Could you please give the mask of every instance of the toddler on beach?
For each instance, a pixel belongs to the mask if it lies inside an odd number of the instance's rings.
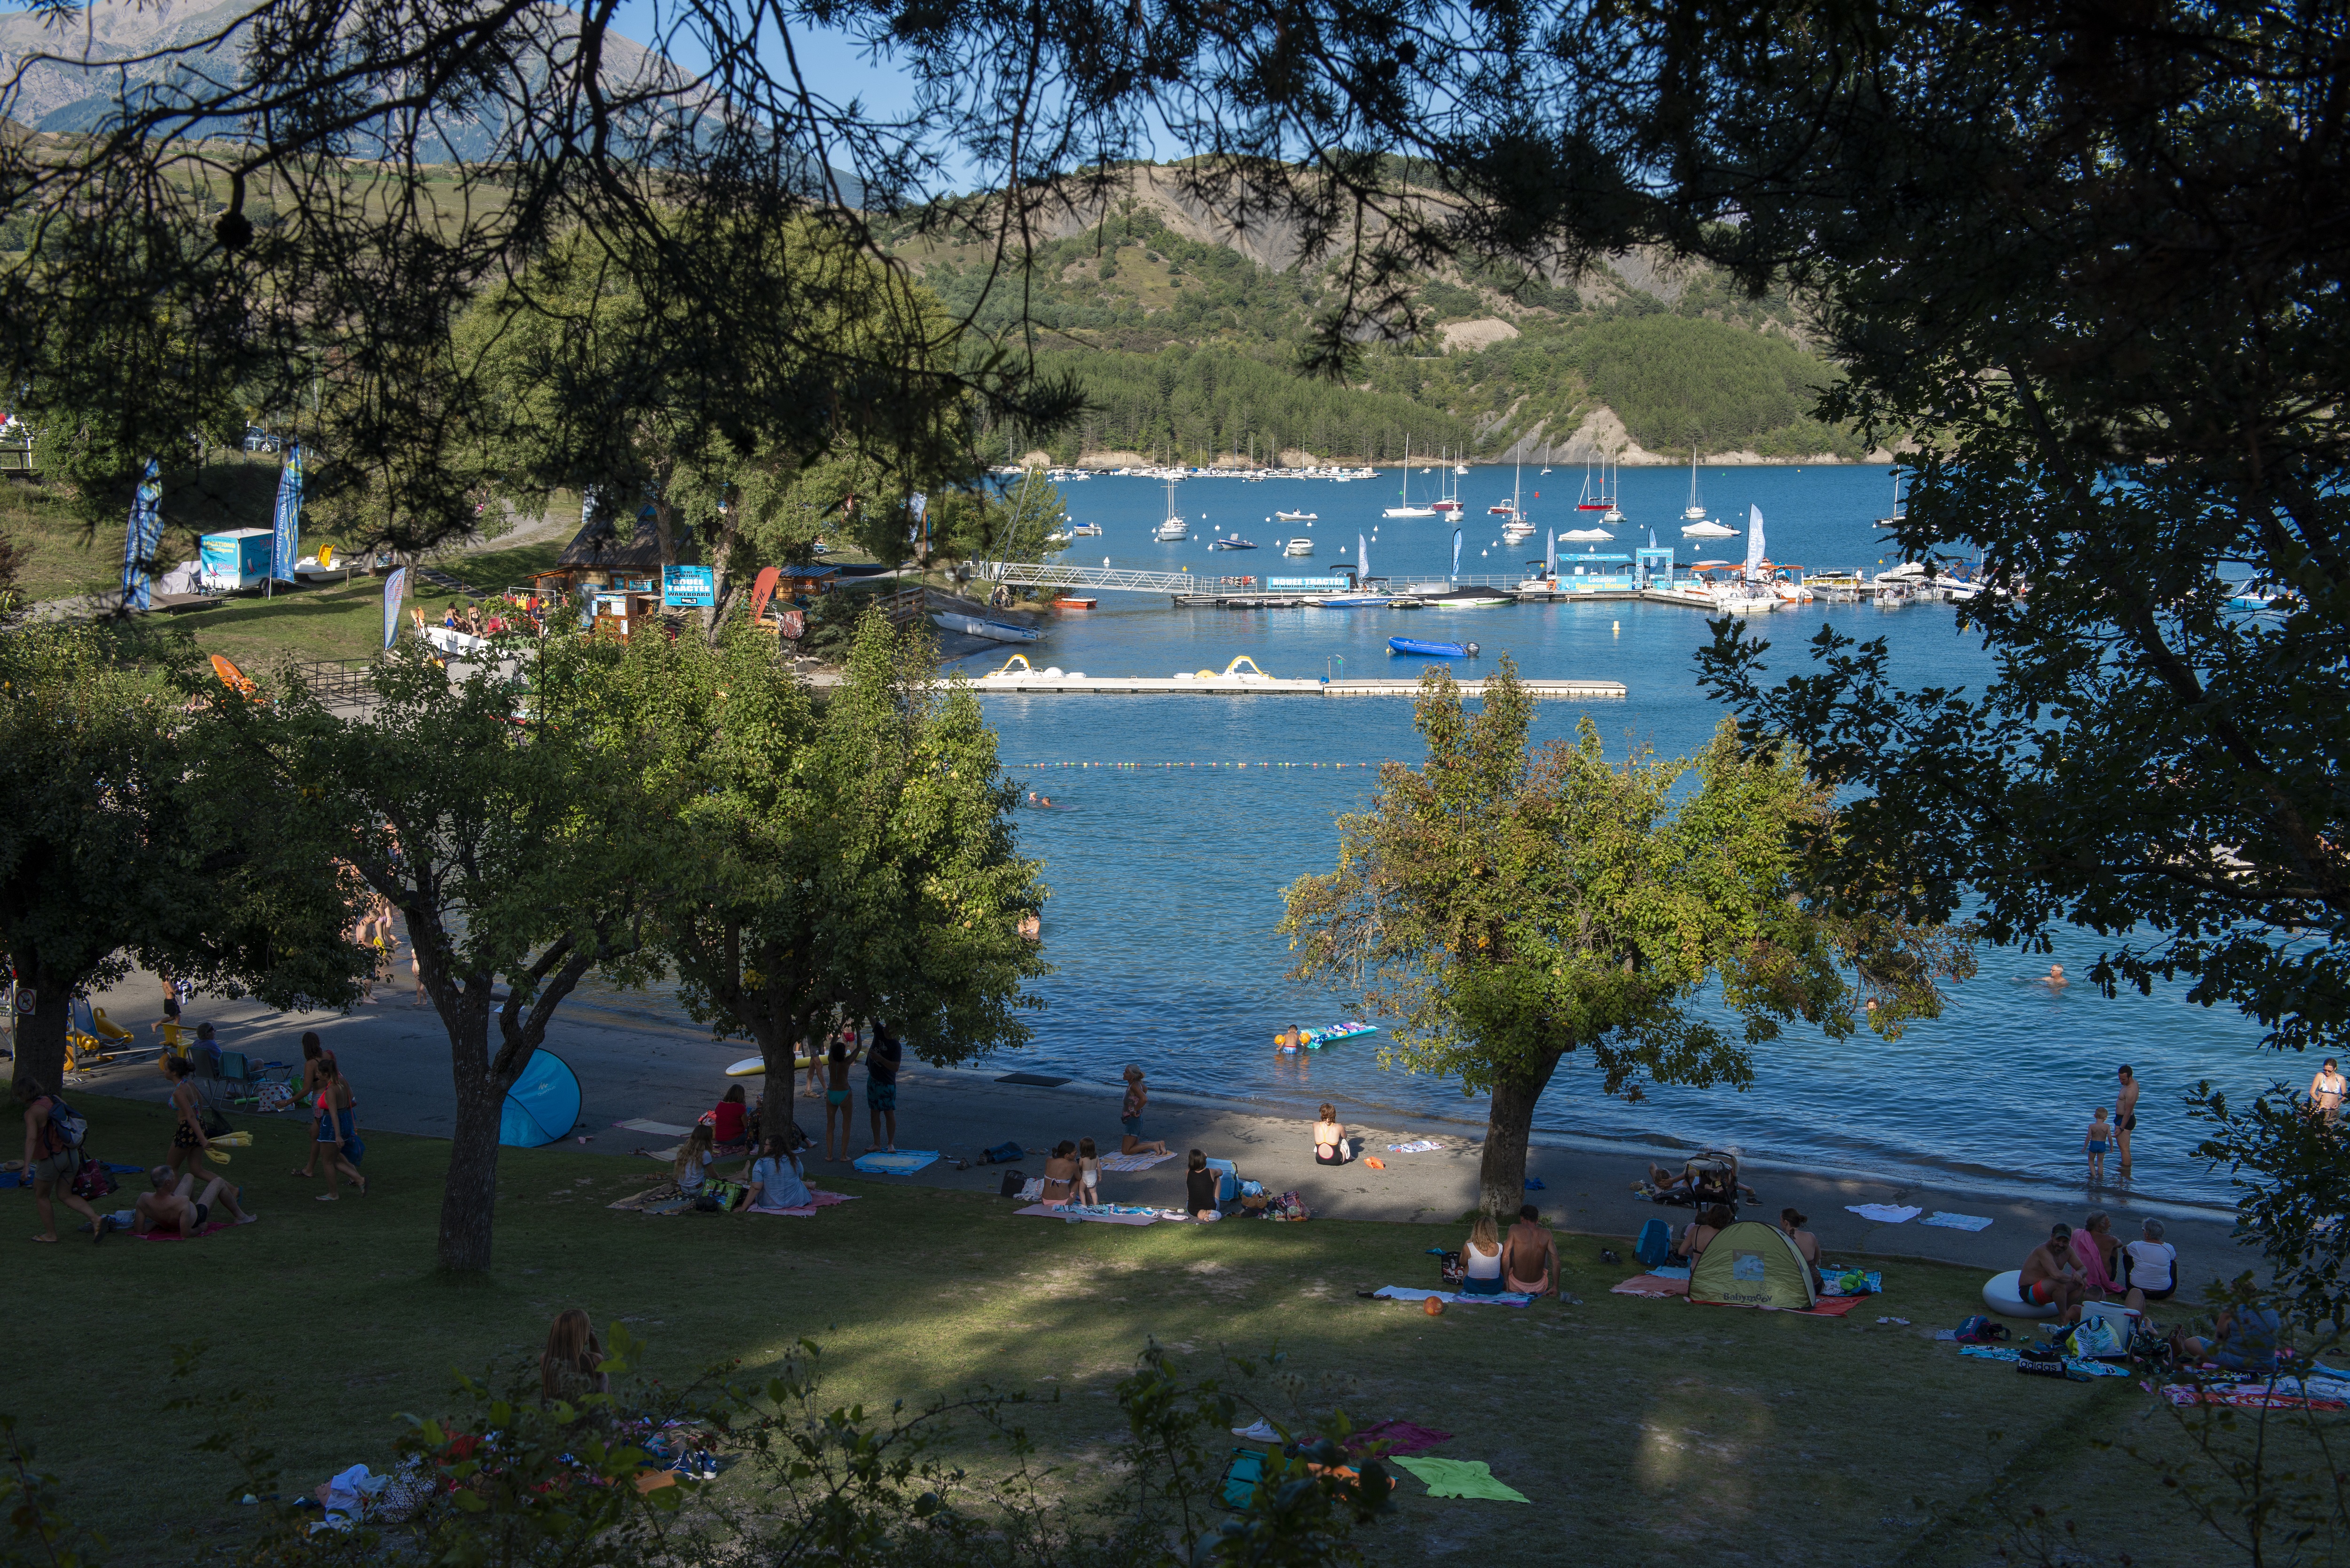
[[[2104,1157],[2112,1140],[2113,1135],[2106,1106],[2094,1107],[2092,1122],[2085,1137],[2085,1149],[2087,1157],[2089,1179],[2093,1185],[2104,1185]]]
[[[1091,1137],[1080,1140],[1078,1147],[1080,1171],[1077,1201],[1084,1206],[1099,1206],[1101,1201],[1098,1189],[1100,1167],[1096,1143]]]

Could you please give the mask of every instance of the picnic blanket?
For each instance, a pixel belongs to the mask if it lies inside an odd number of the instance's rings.
[[[812,1217],[823,1209],[854,1200],[854,1196],[810,1188],[811,1202],[805,1206],[787,1208],[750,1207],[739,1211],[747,1214],[775,1215],[795,1217]]]
[[[1492,1304],[1523,1308],[1530,1305],[1534,1298],[1526,1295],[1506,1293],[1490,1295],[1481,1295],[1404,1287],[1384,1286],[1373,1293],[1374,1297],[1402,1302],[1418,1302],[1432,1298],[1450,1304]]]
[[[1050,1205],[1039,1202],[1016,1210],[1015,1216],[1054,1218],[1133,1226],[1146,1226],[1156,1222],[1159,1216],[1156,1210],[1124,1206]]]
[[[2064,1364],[2068,1374],[2082,1376],[2129,1376],[2127,1368],[2088,1358],[2066,1357]],[[1960,1355],[1972,1359],[2013,1363],[2019,1360],[2022,1347],[2014,1345],[1963,1345],[1960,1348]]]
[[[1825,1297],[1856,1297],[1883,1293],[1882,1272],[1856,1269],[1841,1269],[1824,1264],[1820,1268],[1821,1279],[1820,1294]],[[1859,1276],[1856,1289],[1847,1290],[1845,1282],[1856,1275]]]
[[[209,1222],[191,1236],[184,1236],[178,1231],[151,1231],[143,1234],[127,1231],[113,1232],[129,1240],[146,1241],[174,1241],[209,1236],[216,1232],[232,1228],[232,1221],[217,1220]]]
[[[1359,1453],[1374,1444],[1385,1444],[1388,1455],[1399,1456],[1417,1454],[1451,1439],[1452,1434],[1421,1427],[1412,1422],[1389,1418],[1349,1435],[1344,1445],[1349,1451]]]
[[[692,1130],[690,1127],[666,1123],[649,1119],[629,1119],[613,1123],[614,1127],[664,1137],[682,1138]]]
[[[1937,1210],[1920,1222],[1925,1226],[1945,1228],[1970,1231],[1978,1231],[1989,1228],[1993,1222],[1992,1219]]]
[[[1176,1153],[1170,1151],[1159,1154],[1121,1154],[1104,1156],[1098,1161],[1099,1168],[1106,1172],[1136,1172],[1149,1169],[1159,1163],[1179,1158]]]
[[[1629,1278],[1611,1287],[1611,1293],[1649,1297],[1687,1296],[1690,1286],[1688,1277],[1671,1278],[1651,1273],[1643,1273]]]
[[[2270,1388],[2262,1385],[2200,1387],[2186,1385],[2167,1385],[2160,1389],[2162,1396],[2174,1406],[2221,1406],[2240,1408],[2305,1410],[2321,1413],[2338,1413],[2350,1409],[2343,1400],[2317,1397]]]
[[[852,1161],[853,1168],[865,1174],[911,1175],[937,1161],[940,1157],[937,1151],[892,1151],[868,1153]]]
[[[1906,1222],[1924,1211],[1917,1206],[1900,1206],[1871,1203],[1846,1206],[1847,1211],[1879,1223],[1897,1224]]]
[[[675,1199],[681,1199],[680,1190],[674,1181],[667,1181],[608,1205],[610,1210],[642,1212],[653,1211],[655,1206]]]
[[[1532,1500],[1492,1477],[1486,1462],[1419,1457],[1397,1456],[1394,1461],[1427,1484],[1430,1497],[1477,1498],[1528,1502]]]
[[[1445,1147],[1440,1140],[1422,1138],[1401,1144],[1388,1146],[1388,1152],[1400,1153],[1412,1153],[1437,1150]]]

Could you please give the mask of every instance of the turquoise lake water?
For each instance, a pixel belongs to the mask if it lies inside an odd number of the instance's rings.
[[[1045,865],[1045,949],[1058,971],[1039,984],[1035,1044],[1003,1065],[1108,1082],[1131,1060],[1160,1088],[1308,1107],[1323,1098],[1388,1126],[1484,1117],[1454,1083],[1380,1069],[1374,1036],[1300,1059],[1271,1049],[1278,1028],[1350,1016],[1349,1000],[1284,979],[1289,954],[1276,929],[1284,886],[1334,861],[1334,815],[1368,805],[1378,761],[1419,759],[1409,699],[1004,695],[984,699],[1011,774],[1055,805],[1021,812],[1022,846]],[[1841,1044],[1800,1029],[1758,1050],[1748,1092],[1651,1086],[1637,1106],[1603,1097],[1587,1065],[1569,1057],[1538,1107],[1543,1132],[1673,1146],[1721,1144],[1820,1169],[2078,1190],[2085,1177],[2080,1147],[2093,1106],[2111,1104],[2116,1065],[2128,1062],[2144,1083],[2136,1186],[2147,1197],[2212,1200],[2228,1189],[2187,1156],[2194,1139],[2177,1098],[2201,1077],[2243,1093],[2278,1075],[2305,1080],[2312,1064],[2259,1050],[2257,1028],[2238,1015],[2188,1005],[2178,990],[2106,1000],[2080,983],[2057,993],[2035,982],[2053,959],[2083,974],[2098,949],[2089,933],[2064,931],[2051,956],[1986,949],[1977,978],[1953,992],[1945,1015],[1887,1044],[1865,1033]],[[1699,746],[1722,715],[1696,688],[1692,656],[1710,636],[1701,612],[1646,603],[1527,605],[1470,612],[1174,609],[1164,596],[1101,594],[1098,610],[1058,617],[1033,662],[1103,675],[1163,675],[1223,666],[1245,653],[1275,676],[1417,676],[1421,661],[1388,656],[1388,636],[1475,638],[1486,656],[1464,675],[1508,651],[1526,676],[1621,680],[1624,701],[1541,703],[1535,739],[1567,733],[1588,713],[1613,751],[1643,741],[1669,756]],[[1186,480],[1175,495],[1196,536],[1187,544],[1154,544],[1165,487],[1145,478],[1096,478],[1063,487],[1072,520],[1105,527],[1063,557],[1085,565],[1258,576],[1322,572],[1376,527],[1370,564],[1382,576],[1443,576],[1451,560],[1452,524],[1379,519],[1396,493],[1392,476],[1375,482]],[[1700,499],[1742,532],[1750,505],[1763,511],[1772,560],[1820,569],[1891,566],[1875,522],[1892,503],[1885,468],[1702,468]],[[1946,607],[1814,606],[1757,618],[1791,670],[1823,618],[1889,643],[1897,678],[1921,684],[1979,681],[1990,661]],[[1619,499],[1629,520],[1606,551],[1658,539],[1695,558],[1679,532],[1690,479],[1686,469],[1626,472]],[[1463,478],[1463,575],[1513,569],[1541,548],[1503,549],[1487,505],[1510,494],[1511,471],[1479,467]],[[1542,529],[1574,527],[1581,471],[1526,472],[1527,512]],[[1265,521],[1276,508],[1318,512],[1313,561],[1283,560],[1275,540],[1308,529]],[[1236,531],[1263,548],[1211,553],[1208,535]],[[1743,558],[1744,537],[1712,543],[1708,556]],[[1003,661],[999,652],[962,661],[972,673]],[[1413,474],[1416,502],[1439,476]]]

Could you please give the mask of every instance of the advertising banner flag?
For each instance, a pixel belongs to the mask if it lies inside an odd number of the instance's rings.
[[[1451,576],[1457,579],[1459,573],[1459,566],[1463,540],[1463,531],[1456,527],[1453,538],[1453,556]]]
[[[160,504],[161,491],[158,461],[152,457],[148,461],[131,508],[127,527],[122,579],[122,605],[126,609],[151,609],[151,576],[154,557],[161,542],[161,529]]]
[[[394,570],[387,580],[384,594],[383,615],[383,646],[387,650],[392,647],[397,632],[399,617],[408,581],[409,568],[402,566]]]
[[[301,446],[298,442],[289,445],[276,499],[269,576],[274,580],[293,581],[300,547],[300,508],[302,500],[305,463]]]

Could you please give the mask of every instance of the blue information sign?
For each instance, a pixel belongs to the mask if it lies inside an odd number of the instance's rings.
[[[714,604],[714,582],[711,568],[700,566],[664,566],[662,574],[662,597],[664,606],[708,607]]]

